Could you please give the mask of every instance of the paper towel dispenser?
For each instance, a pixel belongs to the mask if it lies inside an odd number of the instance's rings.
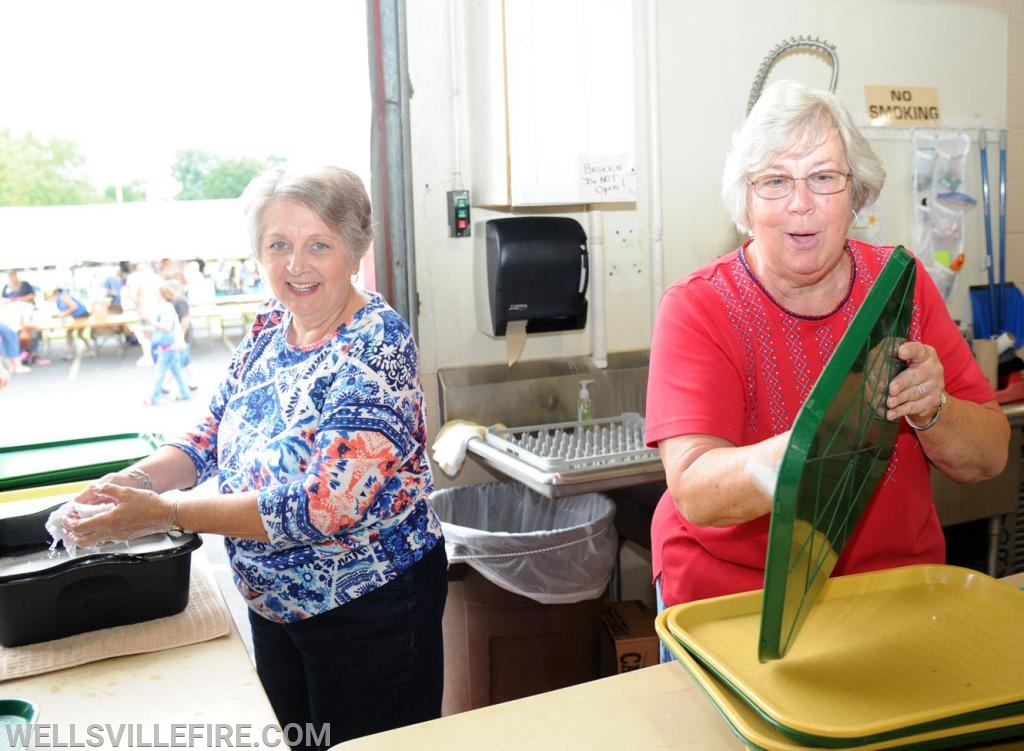
[[[572,330],[585,328],[587,313],[588,254],[586,233],[574,218],[546,217],[519,217],[490,220],[486,223],[487,277],[492,330],[495,336],[504,336],[509,322],[526,320],[526,333]]]

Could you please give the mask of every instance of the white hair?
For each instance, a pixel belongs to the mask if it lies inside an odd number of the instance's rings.
[[[808,153],[822,144],[834,133],[839,136],[852,176],[852,206],[856,213],[877,199],[885,180],[885,168],[867,140],[855,125],[848,111],[832,92],[810,88],[792,80],[779,80],[766,87],[741,127],[733,136],[731,149],[727,156],[722,179],[722,195],[732,219],[741,232],[750,233],[748,213],[748,180],[750,175],[766,168],[781,154],[793,151]]]

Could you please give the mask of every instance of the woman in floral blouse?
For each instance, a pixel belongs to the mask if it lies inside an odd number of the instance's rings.
[[[223,534],[236,583],[248,606],[258,672],[282,727],[313,725],[325,747],[355,737],[437,717],[440,713],[443,680],[442,613],[447,590],[446,561],[439,520],[426,503],[433,484],[426,456],[426,426],[417,350],[407,323],[377,294],[356,288],[351,281],[372,239],[370,203],[360,179],[351,172],[334,167],[301,174],[274,170],[254,180],[244,193],[255,251],[273,295],[254,320],[210,406],[209,416],[192,432],[121,472],[107,475],[84,491],[77,500],[118,504],[107,513],[67,523],[67,531],[80,546],[177,529]],[[216,477],[216,490],[201,488],[178,500],[159,494],[198,485]]]

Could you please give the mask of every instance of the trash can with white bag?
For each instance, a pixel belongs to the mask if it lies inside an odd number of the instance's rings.
[[[615,504],[609,497],[596,493],[550,499],[517,482],[500,482],[438,490],[430,499],[441,520],[449,562],[449,593],[444,616],[445,662],[445,688],[443,714],[450,714],[576,684],[598,677],[601,606],[617,560],[618,540],[614,525]]]

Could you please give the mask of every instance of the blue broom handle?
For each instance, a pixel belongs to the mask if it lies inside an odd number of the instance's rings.
[[[989,294],[990,324],[992,330],[987,333],[991,336],[1001,333],[998,329],[997,324],[996,302],[994,273],[992,235],[990,213],[991,209],[988,172],[987,149],[987,135],[984,129],[980,129],[978,134],[979,142],[983,207],[983,224],[985,232],[986,250],[986,258]]]
[[[1006,326],[1005,275],[1006,210],[1006,184],[1007,132],[1003,129],[999,134],[999,266],[998,285],[999,291],[998,332],[1002,333]]]

